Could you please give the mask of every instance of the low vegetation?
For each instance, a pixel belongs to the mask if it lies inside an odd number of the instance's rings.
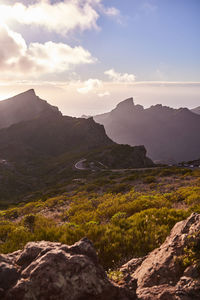
[[[71,244],[86,236],[93,241],[101,261],[106,269],[115,268],[133,257],[144,256],[163,242],[176,222],[183,220],[193,211],[200,213],[200,170],[191,170],[176,168],[165,168],[138,172],[134,171],[114,172],[109,171],[92,173],[77,173],[79,177],[74,178],[61,185],[35,197],[34,201],[19,204],[0,211],[0,252],[7,253],[20,249],[29,241],[41,240],[58,241],[62,243]],[[186,249],[186,253],[196,253],[195,245],[190,249]],[[120,281],[120,275],[109,271],[110,276],[116,276]],[[199,258],[191,254],[190,260]],[[188,262],[185,256],[184,263]]]

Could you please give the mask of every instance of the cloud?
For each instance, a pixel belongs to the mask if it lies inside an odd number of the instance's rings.
[[[50,73],[57,73],[66,71],[76,65],[85,64],[89,64],[95,62],[95,59],[91,56],[90,52],[86,50],[82,47],[70,47],[69,45],[62,43],[55,43],[50,41],[43,44],[39,43],[31,43],[28,47],[22,36],[18,33],[12,31],[5,25],[0,25],[0,45],[4,45],[0,47],[0,66],[1,74],[11,75],[15,77],[26,74],[27,75],[40,75]]]
[[[114,16],[119,16],[120,15],[120,11],[114,7],[109,7],[107,8],[103,7],[103,9],[102,9],[104,13],[105,14],[109,16],[116,17]]]
[[[58,34],[65,35],[69,32],[77,29],[82,31],[93,28],[98,29],[97,21],[99,17],[99,12],[103,13],[111,17],[119,16],[120,14],[119,10],[114,7],[106,7],[102,4],[102,0],[68,0],[52,2],[49,0],[37,0],[34,4],[28,1],[21,1],[11,4],[0,4],[0,23],[5,23],[8,21],[14,21],[21,24],[30,25],[34,25],[42,27],[46,29],[51,32],[55,32]]]
[[[86,94],[101,87],[102,86],[102,82],[98,79],[93,79],[92,78],[88,79],[88,80],[84,82],[84,87],[78,88],[77,91],[82,94]]]
[[[107,96],[111,95],[110,94],[110,92],[109,91],[105,91],[105,92],[100,93],[97,95],[101,98]]]
[[[14,4],[6,5],[0,5],[0,21],[5,23],[8,21],[13,20],[21,24],[32,25],[36,25],[44,27],[49,30],[64,35],[70,31],[75,29],[84,30],[98,27],[96,23],[99,16],[97,12],[94,7],[100,1],[96,0],[91,1],[89,0],[67,0],[59,2],[52,3],[49,1],[43,1],[39,0],[34,4],[25,4],[18,2]]]
[[[151,3],[147,2],[145,2],[142,6],[141,8],[145,13],[146,14],[148,15],[152,13],[156,12],[156,11],[158,7],[155,5]]]
[[[136,76],[133,74],[123,73],[119,73],[114,70],[114,69],[110,69],[104,72],[104,74],[108,76],[111,80],[115,82],[119,82],[130,83],[135,81]]]

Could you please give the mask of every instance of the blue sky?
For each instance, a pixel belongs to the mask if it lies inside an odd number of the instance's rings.
[[[132,72],[136,74],[138,80],[159,80],[182,81],[200,81],[200,20],[200,1],[176,0],[139,1],[131,0],[119,1],[115,1],[105,1],[105,3],[115,6],[120,12],[119,22],[115,19],[109,18],[102,16],[99,21],[101,31],[97,33],[93,32],[84,33],[83,45],[94,53],[102,63],[99,69],[104,66],[107,68],[115,66],[121,72]]]
[[[200,7],[200,0],[62,0],[53,1],[47,0],[27,1],[16,1],[0,0],[0,69],[1,73],[0,86],[0,100],[31,87],[35,88],[37,93],[46,98],[50,96],[50,100],[54,105],[59,105],[62,111],[67,114],[78,115],[82,113],[97,113],[110,108],[125,97],[132,96],[145,107],[157,102],[176,107],[183,106],[193,107],[200,105]]]

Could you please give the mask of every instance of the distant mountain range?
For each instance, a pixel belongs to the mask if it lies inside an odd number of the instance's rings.
[[[192,160],[200,158],[200,115],[194,113],[186,108],[175,109],[160,105],[151,106],[150,108],[145,109],[140,105],[134,105],[133,98],[129,98],[119,103],[116,108],[109,112],[99,115],[94,116],[94,120],[100,124],[104,125],[107,135],[114,141],[118,143],[127,144],[134,146],[139,145],[145,145],[149,157],[156,161],[169,162],[176,162]]]
[[[200,106],[197,107],[193,109],[191,109],[192,112],[200,115]]]
[[[36,96],[34,90],[30,90],[0,103],[0,166],[0,198],[4,199],[17,196],[27,192],[38,188],[46,184],[54,184],[60,180],[69,176],[73,170],[75,163],[84,157],[90,161],[97,161],[107,168],[136,168],[153,166],[153,162],[146,157],[146,151],[144,146],[135,147],[131,147],[127,145],[119,145],[114,142],[106,135],[104,127],[93,120],[93,118],[86,119],[63,116],[56,107],[50,105],[45,101]]]

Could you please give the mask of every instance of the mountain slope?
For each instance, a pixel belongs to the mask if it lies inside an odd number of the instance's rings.
[[[54,186],[64,179],[70,178],[71,174],[78,171],[73,170],[76,162],[84,157],[99,163],[106,163],[107,168],[129,168],[154,166],[152,161],[146,157],[146,151],[143,146],[137,147],[132,147],[125,145],[119,145],[113,142],[106,134],[103,126],[94,122],[93,118],[85,119],[64,116],[56,109],[34,95],[33,91],[22,94],[22,101],[19,96],[14,97],[16,100],[15,107],[17,111],[17,102],[20,113],[20,122],[9,126],[10,127],[0,129],[0,200],[10,199],[13,201],[19,201],[21,196],[43,188],[45,189],[47,185]],[[28,114],[26,109],[24,115],[21,105],[28,94],[32,94],[32,98],[31,103],[36,102],[36,107],[33,112]],[[33,118],[22,122],[22,118]],[[11,106],[8,111],[14,111]],[[7,102],[4,101],[5,107]],[[8,102],[10,106],[10,100]]]
[[[191,109],[192,112],[200,115],[200,106],[197,107],[193,109]]]
[[[147,150],[148,156],[155,160],[170,161],[178,161],[189,160],[199,158],[200,148],[200,138],[199,134],[200,126],[200,116],[191,112],[185,108],[175,109],[159,105],[152,106],[146,110],[140,105],[134,105],[133,99],[130,98],[118,104],[116,108],[110,112],[100,115],[95,116],[94,120],[104,126],[107,134],[112,140],[118,143],[128,144],[133,146],[138,145],[144,145]]]
[[[49,113],[53,113],[59,115],[61,115],[57,107],[52,106],[45,101],[36,96],[35,91],[31,89],[27,91],[8,99],[1,101],[0,102],[0,129],[3,128],[8,127],[13,124],[33,119],[48,112]]]

